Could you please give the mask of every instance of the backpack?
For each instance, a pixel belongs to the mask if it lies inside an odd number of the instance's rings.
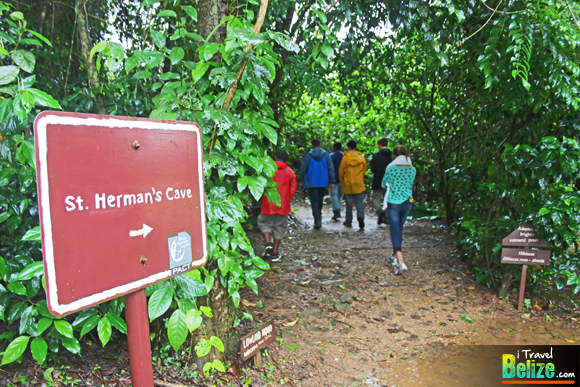
[[[312,157],[311,157],[308,170],[307,175],[313,187],[326,187],[329,182],[329,176],[327,164],[327,157],[325,156],[319,161]]]

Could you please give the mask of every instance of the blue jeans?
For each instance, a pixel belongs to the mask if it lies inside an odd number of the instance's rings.
[[[322,188],[308,188],[311,204],[312,212],[314,219],[315,223],[321,222],[322,214],[321,215],[322,210],[324,194],[326,188],[322,187]]]
[[[332,203],[333,211],[341,211],[342,207],[343,194],[342,185],[339,183],[335,183],[334,186],[333,190],[330,191],[330,196]]]
[[[365,191],[357,194],[346,194],[344,195],[346,211],[345,220],[346,223],[352,223],[353,215],[353,202],[356,207],[357,215],[357,220],[364,220],[364,212],[365,210],[364,199]]]
[[[394,252],[402,251],[402,247],[403,227],[407,218],[409,212],[413,204],[408,200],[400,204],[388,203],[387,209],[392,243]]]

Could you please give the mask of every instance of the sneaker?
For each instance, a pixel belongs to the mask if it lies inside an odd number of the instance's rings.
[[[377,224],[379,225],[384,224],[388,224],[388,217],[386,213],[386,211],[382,211],[378,216]]]
[[[352,228],[352,222],[346,222],[346,221],[342,224],[345,226],[350,228],[351,226]]]
[[[394,272],[395,275],[399,275],[403,274],[403,272],[407,270],[407,267],[405,263],[404,262],[400,262],[402,263],[398,263],[395,267]]]
[[[314,229],[320,229],[322,225],[321,226],[321,222],[315,222],[314,227]]]
[[[392,256],[388,258],[389,263],[394,266],[395,265],[397,265],[398,261],[396,257],[392,255],[390,255]]]
[[[282,257],[280,253],[278,252],[276,253],[272,253],[271,257],[271,261],[273,262],[277,262],[281,260]]]
[[[265,252],[264,250],[263,258],[264,260],[269,259],[272,257],[273,248],[273,244],[271,243],[266,243],[265,246]]]

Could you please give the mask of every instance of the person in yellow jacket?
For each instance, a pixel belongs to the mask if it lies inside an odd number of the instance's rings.
[[[343,158],[339,170],[339,174],[340,182],[343,188],[346,211],[345,221],[343,224],[347,227],[352,227],[353,211],[353,202],[356,207],[358,224],[360,229],[364,229],[365,208],[364,201],[364,192],[365,190],[364,179],[366,171],[366,160],[363,154],[357,150],[357,142],[351,139],[347,144],[348,150],[343,153]]]

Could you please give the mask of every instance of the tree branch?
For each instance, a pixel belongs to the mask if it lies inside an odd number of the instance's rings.
[[[497,11],[501,4],[502,4],[503,0],[500,0],[500,1],[496,8],[495,8],[490,16],[483,26],[481,26],[478,30],[458,44],[457,47],[458,48],[463,44],[469,39],[474,36],[482,30],[490,21],[494,15]]]

